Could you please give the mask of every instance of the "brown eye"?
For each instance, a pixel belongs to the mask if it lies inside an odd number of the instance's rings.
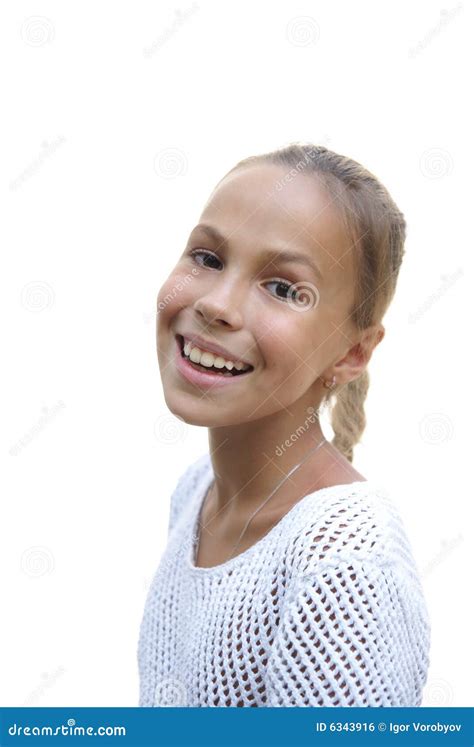
[[[277,293],[277,297],[282,299],[283,300],[289,300],[288,295],[287,296],[288,291],[292,286],[292,284],[290,284],[284,281],[278,280],[272,280],[274,281],[269,281],[264,285],[270,285],[272,284],[280,287],[286,289],[285,294],[281,296],[280,297]],[[293,294],[297,293],[297,290],[293,290]]]
[[[211,253],[204,250],[193,250],[190,254],[195,262],[200,266],[208,267],[210,266],[206,264],[202,264],[194,259],[197,256],[203,256],[205,260],[209,260],[208,259],[220,262],[220,261],[216,256]]]

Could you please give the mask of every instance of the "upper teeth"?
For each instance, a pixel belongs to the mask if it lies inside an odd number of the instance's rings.
[[[207,351],[203,351],[190,342],[185,339],[184,342],[184,353],[191,361],[202,365],[206,367],[210,367],[223,368],[224,366],[230,371],[234,368],[239,371],[251,369],[251,367],[241,362],[237,361],[227,360],[222,357]]]

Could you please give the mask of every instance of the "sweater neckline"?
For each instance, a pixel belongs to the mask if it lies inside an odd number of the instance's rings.
[[[186,563],[188,570],[196,574],[208,575],[216,572],[227,571],[239,565],[260,549],[276,535],[300,508],[316,496],[320,497],[333,491],[346,489],[351,490],[358,486],[364,485],[372,487],[373,483],[369,480],[355,481],[351,483],[344,483],[320,488],[306,495],[298,501],[290,510],[286,512],[274,526],[256,542],[244,551],[224,562],[210,567],[196,566],[195,560],[197,528],[206,495],[212,484],[214,477],[211,464],[209,464],[208,469],[196,492],[197,497],[191,517],[190,528],[191,529],[186,556]]]

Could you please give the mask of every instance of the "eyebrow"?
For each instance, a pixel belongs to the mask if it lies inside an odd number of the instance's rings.
[[[297,253],[282,249],[266,249],[262,251],[263,257],[270,262],[277,260],[281,263],[296,263],[304,265],[313,270],[318,277],[322,279],[322,274],[319,268],[310,258],[306,253]],[[191,233],[200,229],[207,234],[221,246],[227,250],[229,245],[227,240],[217,228],[205,223],[200,223],[195,226]]]

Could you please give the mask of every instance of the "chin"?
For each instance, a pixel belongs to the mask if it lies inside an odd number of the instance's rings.
[[[237,425],[242,424],[242,412],[227,416],[222,414],[222,407],[219,407],[208,400],[202,399],[197,402],[191,397],[186,403],[186,395],[180,393],[176,397],[174,394],[170,397],[165,395],[165,401],[168,408],[172,414],[186,424],[196,426],[210,428]]]
[[[199,410],[211,406],[207,403],[203,403],[197,407],[193,406],[193,402],[186,402],[186,396],[181,393],[174,393],[170,396],[164,395],[165,402],[170,412],[176,417],[187,424],[205,427],[213,425],[205,415],[199,413]]]

